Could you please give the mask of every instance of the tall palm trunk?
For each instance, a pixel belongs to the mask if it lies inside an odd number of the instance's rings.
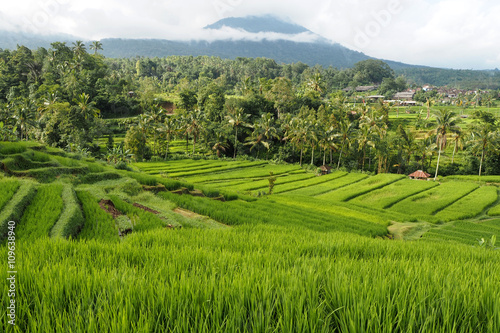
[[[169,140],[167,140],[167,145],[166,149],[165,160],[169,159],[168,158],[169,146]]]
[[[237,147],[238,131],[238,127],[236,126],[235,126],[235,135],[234,150],[233,159],[237,158],[236,157]]]
[[[485,150],[483,146],[482,153],[482,154],[480,162],[479,173],[479,177],[481,177],[482,167],[483,162],[484,158]]]
[[[438,158],[437,163],[435,175],[434,180],[435,182],[437,179],[438,171],[439,167],[440,159],[442,147],[442,142],[443,138],[441,138],[439,146]]]
[[[345,140],[342,145],[342,146],[339,157],[337,168],[337,171],[340,167],[341,160],[341,156],[342,156],[345,143]]]
[[[311,163],[309,164],[313,165],[314,159],[315,148],[316,147],[312,146],[312,152]]]

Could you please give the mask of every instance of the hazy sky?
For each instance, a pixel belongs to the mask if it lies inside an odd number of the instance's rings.
[[[450,68],[479,69],[500,67],[500,3],[492,0],[310,0],[180,0],[18,0],[1,3],[0,12],[0,29],[44,33],[65,33],[93,40],[109,37],[184,39],[215,38],[210,33],[201,31],[203,27],[225,17],[271,14],[293,21],[326,38],[374,57],[416,64]],[[226,31],[224,37],[235,37],[234,31]]]

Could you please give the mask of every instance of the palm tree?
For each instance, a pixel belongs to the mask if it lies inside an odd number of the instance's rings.
[[[274,126],[274,119],[270,113],[267,113],[262,115],[258,122],[252,126],[254,130],[251,135],[247,140],[248,141],[247,145],[251,145],[250,151],[255,147],[259,148],[258,149],[258,155],[260,152],[260,145],[262,145],[267,149],[267,153],[266,158],[268,158],[268,154],[270,149],[270,144],[271,140],[278,137],[277,130]]]
[[[173,117],[169,116],[168,115],[160,128],[160,132],[164,135],[166,143],[166,147],[165,160],[168,158],[169,148],[170,142],[172,138],[172,137],[178,129],[177,124],[179,123]]]
[[[212,145],[212,150],[216,151],[216,154],[219,159],[222,152],[220,151],[225,152],[228,147],[228,146],[224,139],[224,136],[221,130],[220,130],[218,131],[217,132],[217,137],[213,146]]]
[[[330,152],[334,149],[338,148],[336,144],[333,142],[334,134],[333,136],[334,130],[333,126],[328,128],[324,129],[323,128],[319,141],[319,145],[323,150],[324,154],[323,155],[323,165],[326,165],[326,154],[327,150],[330,150]]]
[[[415,137],[414,133],[409,130],[407,130],[401,125],[399,125],[397,131],[403,149],[406,153],[406,165],[409,165],[411,161],[411,158],[416,148]],[[403,157],[403,163],[405,162]]]
[[[438,157],[435,175],[434,180],[438,179],[437,178],[442,150],[446,147],[447,143],[447,134],[450,132],[457,133],[460,129],[457,124],[459,121],[454,112],[449,110],[438,110],[435,115],[436,120],[437,124],[436,128],[431,132],[435,132],[436,136],[436,143],[438,146]]]
[[[241,126],[248,126],[247,122],[249,118],[249,115],[244,113],[243,108],[239,108],[225,117],[228,120],[229,124],[235,128],[235,134],[234,149],[233,158],[236,158],[237,151],[238,135],[238,128]]]
[[[320,124],[317,123],[315,117],[311,115],[306,121],[308,123],[307,130],[307,140],[312,149],[311,158],[311,163],[309,164],[313,165],[314,163],[314,155],[316,146],[319,140],[318,139],[318,135]]]
[[[458,149],[462,150],[464,146],[464,140],[463,131],[458,131],[454,133],[453,132],[452,136],[454,147],[452,158],[452,165],[454,162],[454,158],[455,154]]]
[[[189,113],[186,131],[189,134],[193,137],[193,149],[192,153],[194,156],[195,152],[196,143],[203,130],[202,125],[201,123],[204,116],[203,112],[200,110],[196,110]]]
[[[429,158],[429,165],[430,165],[432,158],[433,154],[434,156],[436,152],[437,145],[432,141],[430,136],[428,136],[422,140],[417,141],[417,147],[418,153],[420,157],[421,163],[421,169],[424,170],[426,169],[426,163],[428,156]]]
[[[155,149],[155,154],[158,155],[158,137],[157,135],[162,125],[165,114],[164,110],[160,105],[156,105],[151,108],[149,112],[145,113],[144,115],[149,126],[148,125],[149,130],[153,132],[153,142]]]
[[[321,74],[318,72],[317,72],[309,78],[306,83],[307,87],[312,91],[319,92],[317,93],[322,93],[324,89],[323,88],[323,82]]]
[[[427,108],[427,115],[426,119],[429,119],[430,117],[430,110],[431,108],[434,104],[435,103],[433,99],[431,98],[427,98],[427,100],[425,104]]]
[[[302,167],[303,150],[305,145],[307,141],[307,137],[308,131],[306,122],[302,119],[297,117],[292,119],[288,130],[286,135],[285,140],[289,140],[293,146],[300,150],[300,164]]]
[[[74,41],[72,49],[75,55],[79,58],[84,54],[85,54],[86,50],[85,45],[82,41],[79,40],[75,42]]]
[[[481,177],[483,161],[484,161],[487,151],[497,143],[498,143],[498,139],[499,133],[493,131],[492,125],[485,125],[474,128],[471,133],[472,138],[471,140],[472,146],[472,150],[478,152],[481,154],[479,170],[479,177]]]
[[[99,117],[100,111],[100,110],[95,107],[95,103],[93,102],[89,102],[90,96],[85,93],[83,93],[79,95],[74,99],[73,100],[77,105],[80,110],[80,111],[84,116],[86,120],[90,116],[92,116],[96,118]]]
[[[271,113],[267,113],[262,115],[260,120],[259,121],[259,126],[261,129],[264,136],[269,143],[274,139],[275,139],[279,138],[277,129],[274,125],[274,119]],[[270,147],[268,147],[267,149],[266,160],[268,157]]]
[[[341,158],[344,151],[345,146],[349,147],[351,143],[351,138],[353,134],[354,130],[354,125],[346,118],[341,118],[339,122],[338,132],[335,136],[340,138],[341,144],[341,149],[338,161],[337,170],[340,168]]]
[[[95,55],[99,52],[98,51],[103,49],[102,44],[100,41],[93,41],[91,45],[90,44],[90,49],[94,51],[94,55]]]
[[[359,129],[358,134],[358,151],[362,151],[362,171],[364,171],[365,162],[366,158],[366,146],[374,147],[374,144],[371,138],[372,136],[372,128],[369,123],[365,122],[362,122]]]
[[[26,99],[20,103],[12,105],[14,109],[12,118],[14,119],[15,125],[20,131],[20,139],[21,141],[28,136],[27,129],[28,131],[28,127],[34,127],[35,125],[36,105],[30,99]]]

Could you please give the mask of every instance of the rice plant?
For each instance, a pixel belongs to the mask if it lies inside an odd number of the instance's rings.
[[[180,232],[131,234],[120,243],[92,240],[82,242],[42,239],[30,243],[18,242],[18,265],[23,268],[17,282],[16,332],[63,332],[74,331],[97,332],[270,332],[361,332],[417,331],[434,332],[498,332],[500,328],[498,276],[500,272],[500,261],[496,252],[450,243],[417,242],[413,243],[391,242],[335,232],[318,232],[301,228],[262,225],[258,228],[249,225],[225,230],[184,230]],[[7,283],[0,288],[2,305],[8,302]],[[0,316],[0,326],[6,327],[7,316]],[[6,247],[0,247],[0,255],[7,256]]]
[[[0,192],[0,212],[3,208],[7,203],[13,196],[18,189],[20,185],[19,181],[15,179],[6,179],[8,180],[4,180],[0,181],[0,186],[2,189]]]
[[[97,239],[115,241],[119,240],[118,231],[115,225],[115,222],[112,216],[103,210],[98,203],[99,200],[86,191],[77,191],[77,196],[82,205],[85,221],[83,228],[78,235],[78,240],[84,240]]]
[[[299,189],[288,192],[287,195],[295,195],[314,196],[318,196],[325,193],[338,189],[363,180],[369,177],[369,176],[365,174],[351,173],[347,174],[347,175],[334,178],[330,181],[312,186]]]
[[[447,207],[468,194],[478,188],[477,184],[461,182],[447,182],[431,189],[410,197],[397,203],[389,209],[409,215],[420,216],[432,215],[435,213]]]
[[[24,213],[16,228],[17,238],[32,241],[39,238],[49,237],[49,234],[54,225],[58,220],[63,208],[63,204],[62,193],[63,187],[60,183],[40,186],[35,197]]]
[[[62,191],[62,197],[64,204],[64,208],[58,220],[53,227],[50,232],[50,237],[59,237],[68,238],[70,237],[75,238],[83,227],[85,222],[76,194],[74,190],[69,184],[65,184]]]
[[[395,182],[404,178],[405,177],[401,175],[387,174],[380,174],[375,176],[365,179],[357,183],[344,187],[340,190],[335,190],[318,196],[318,197],[326,200],[337,201],[347,201],[354,198],[358,196],[385,186]]]
[[[36,184],[30,181],[23,181],[20,187],[16,193],[11,198],[0,212],[0,241],[4,240],[7,234],[8,228],[8,224],[11,220],[17,223],[20,221],[24,211],[34,197],[36,193]]]
[[[497,201],[498,197],[498,191],[496,187],[490,186],[484,186],[474,191],[437,213],[435,217],[443,221],[451,221],[475,217],[488,207]]]
[[[400,180],[384,187],[367,193],[351,200],[352,203],[360,204],[365,206],[379,208],[381,209],[388,208],[394,204],[406,198],[439,185],[437,184],[439,183],[413,180]]]

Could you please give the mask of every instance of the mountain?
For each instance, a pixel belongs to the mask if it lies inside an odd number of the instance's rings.
[[[65,34],[45,35],[40,35],[36,34],[15,32],[7,31],[0,31],[0,49],[16,49],[18,45],[22,45],[27,47],[31,49],[35,49],[40,47],[49,48],[51,43],[56,42],[65,42],[69,45],[77,40],[81,40],[81,38]]]
[[[164,57],[174,55],[188,55],[197,56],[202,55],[233,59],[240,57],[263,57],[273,59],[280,63],[295,63],[300,62],[313,66],[318,64],[326,67],[331,66],[339,68],[350,68],[357,62],[373,58],[360,52],[351,50],[337,43],[332,42],[299,25],[271,16],[232,17],[223,19],[205,27],[203,35],[210,36],[209,40],[178,41],[157,39],[129,39],[111,38],[100,40],[104,47],[102,52],[106,57],[117,58],[125,58],[138,56],[153,57]],[[24,45],[30,48],[44,47],[48,48],[52,42],[59,41],[65,42],[69,45],[80,38],[66,35],[43,36],[28,34],[5,32],[0,32],[0,48],[7,49],[14,49],[19,45]],[[416,67],[397,62],[385,61],[394,69],[409,68]]]
[[[337,43],[332,42],[299,25],[271,16],[251,16],[240,18],[232,17],[223,19],[205,27],[209,32],[226,32],[225,39],[218,39],[211,41],[178,41],[151,39],[105,39],[101,41],[104,48],[103,54],[109,57],[132,57],[136,56],[159,57],[174,55],[191,55],[196,56],[203,55],[234,59],[238,57],[261,57],[270,58],[282,63],[294,63],[301,62],[313,66],[318,64],[326,67],[331,66],[339,68],[350,68],[357,62],[373,58],[362,53],[351,50]],[[410,68],[414,66],[392,61],[386,61],[393,69]],[[239,39],[227,37],[228,30],[238,32]]]
[[[307,29],[294,23],[287,22],[270,15],[263,16],[250,16],[239,18],[233,17],[222,19],[212,24],[205,27],[205,29],[219,30],[225,27],[236,29],[240,29],[251,33],[268,32],[273,32],[293,35],[303,33],[312,33]]]

